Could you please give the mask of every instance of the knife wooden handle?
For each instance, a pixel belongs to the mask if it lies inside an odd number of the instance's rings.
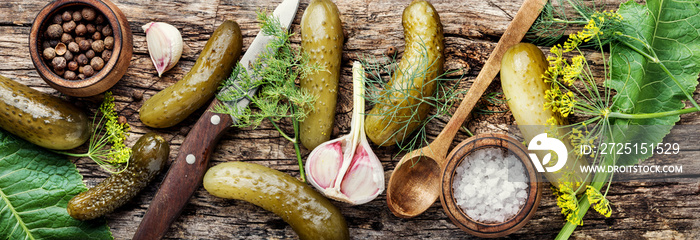
[[[207,109],[195,124],[186,137],[180,148],[177,156],[171,166],[156,195],[151,203],[134,236],[133,240],[146,240],[161,239],[165,234],[171,225],[177,218],[193,193],[201,185],[204,173],[207,169],[210,156],[220,137],[233,124],[230,115],[213,113],[211,110],[220,103],[217,99],[214,99]]]

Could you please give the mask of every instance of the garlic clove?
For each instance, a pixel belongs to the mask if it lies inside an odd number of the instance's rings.
[[[353,65],[353,97],[354,105],[351,123],[351,130],[349,134],[323,143],[318,146],[310,153],[305,166],[307,178],[312,185],[327,197],[352,204],[364,204],[374,199],[385,190],[383,166],[368,144],[364,129],[364,99],[362,95],[364,91],[364,71],[360,63],[356,62]]]
[[[343,156],[343,152],[341,148],[342,144],[342,139],[338,139],[335,141],[325,142],[326,147],[317,148],[310,154],[307,163],[307,167],[306,171],[312,173],[308,174],[310,181],[314,187],[323,189],[328,188],[334,185],[338,174],[342,165]]]
[[[340,185],[340,192],[347,196],[355,204],[363,204],[372,200],[377,197],[380,193],[384,191],[384,171],[380,162],[374,153],[370,151],[368,153],[369,146],[365,141],[366,147],[359,147],[357,148],[351,164]]]
[[[169,24],[161,22],[151,22],[141,27],[146,33],[146,38],[150,57],[158,73],[159,78],[166,71],[174,67],[181,57],[183,46],[182,36],[177,28]]]

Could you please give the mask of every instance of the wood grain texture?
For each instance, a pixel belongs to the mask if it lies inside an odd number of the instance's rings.
[[[211,33],[224,19],[234,19],[240,24],[244,39],[244,51],[258,32],[254,12],[261,8],[273,9],[282,0],[180,0],[174,1],[113,0],[129,19],[134,38],[134,53],[126,75],[112,88],[119,114],[126,117],[133,128],[127,144],[131,145],[145,132],[157,132],[171,143],[171,160],[175,158],[185,137],[204,110],[200,109],[182,123],[168,129],[150,129],[139,121],[138,110],[146,99],[180,79],[192,66]],[[697,175],[690,175],[678,183],[649,182],[613,183],[609,195],[614,211],[612,217],[605,218],[591,211],[583,220],[584,225],[577,228],[573,236],[580,239],[700,239],[700,190]],[[456,75],[466,74],[459,88],[469,88],[509,22],[520,7],[522,0],[432,0],[433,5],[441,15],[446,37],[446,71],[461,69]],[[379,57],[390,47],[397,47],[399,55],[403,52],[403,34],[400,23],[401,13],[411,0],[336,0],[347,35],[344,52],[334,137],[349,132],[351,109],[351,62],[363,56]],[[201,186],[194,194],[180,216],[166,235],[165,239],[296,239],[296,234],[280,218],[249,203],[211,197]],[[443,212],[439,203],[435,203],[423,214],[407,221],[393,216],[386,206],[386,197],[383,193],[378,199],[361,206],[351,206],[337,202],[350,226],[350,235],[357,239],[470,239],[474,238],[454,226]],[[62,96],[41,80],[30,60],[27,41],[33,18],[47,2],[36,0],[11,0],[0,2],[0,74],[47,93]],[[229,161],[247,161],[262,164],[298,177],[298,168],[292,146],[267,123],[255,129],[231,129],[222,137],[212,155],[211,165]],[[182,31],[185,46],[180,63],[159,78],[148,56],[145,35],[139,27],[151,21],[164,21],[172,24]],[[161,174],[136,198],[106,217],[116,239],[131,239],[165,174]],[[552,239],[559,231],[564,221],[549,188],[545,187],[540,207],[531,221],[510,237],[529,239]],[[473,133],[502,132],[514,121],[509,112],[490,114],[474,114],[464,125]],[[87,159],[71,159],[77,166],[87,186],[94,186],[109,175]],[[400,156],[395,156],[396,147],[375,149],[385,169],[387,181]],[[684,151],[687,157],[651,160],[652,164],[682,164],[684,159],[700,159],[700,148]],[[92,112],[99,105],[100,97],[76,98],[61,96]],[[700,113],[683,115],[679,125],[700,125]],[[476,109],[507,110],[505,104],[493,104],[483,101]],[[435,137],[449,119],[445,118],[429,128],[431,139]],[[589,51],[588,56],[597,71],[601,70],[601,55]],[[309,4],[303,0],[291,30],[298,33],[302,10]],[[497,78],[487,89],[487,93],[502,92]],[[468,137],[464,132],[459,132],[452,146]],[[606,0],[605,5],[614,8],[623,0]],[[283,123],[282,127],[291,132],[290,123]],[[687,168],[700,169],[697,162]],[[298,46],[299,38],[297,34],[292,40]],[[687,140],[698,142],[697,136]]]

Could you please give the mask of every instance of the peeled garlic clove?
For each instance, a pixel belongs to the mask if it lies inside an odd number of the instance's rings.
[[[354,103],[353,116],[351,122],[351,130],[349,134],[333,140],[322,143],[309,154],[305,167],[307,178],[312,185],[329,198],[353,204],[364,204],[374,199],[384,191],[384,170],[379,160],[368,144],[364,129],[364,99],[362,95],[364,91],[364,71],[360,63],[354,62],[353,67],[353,88],[354,94],[353,99]]]
[[[152,61],[158,73],[159,77],[166,71],[174,67],[181,57],[183,46],[183,42],[182,37],[178,29],[169,24],[161,22],[151,22],[141,27],[146,33],[146,38],[148,46],[148,50]]]

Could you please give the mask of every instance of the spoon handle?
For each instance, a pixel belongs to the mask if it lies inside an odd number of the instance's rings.
[[[540,13],[547,0],[525,0],[522,5],[502,36],[471,87],[450,120],[441,132],[431,144],[431,148],[435,149],[436,153],[444,157],[440,159],[444,161],[449,148],[457,132],[474,107],[494,78],[499,73],[501,60],[507,49],[520,42],[528,30]]]

